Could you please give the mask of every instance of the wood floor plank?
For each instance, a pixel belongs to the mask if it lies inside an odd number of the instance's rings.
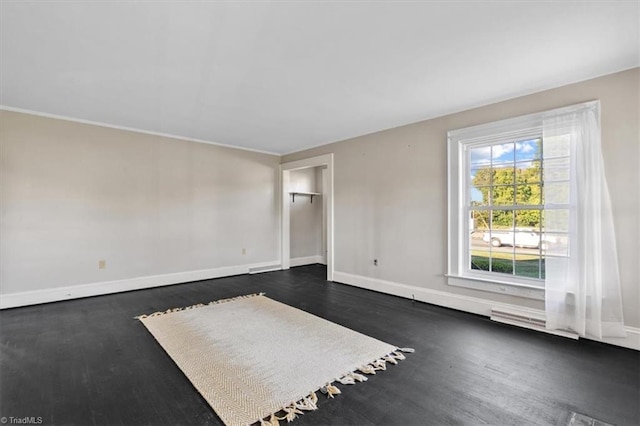
[[[135,316],[146,313],[257,292],[394,345],[414,347],[417,351],[406,360],[356,386],[341,386],[343,393],[333,400],[320,400],[320,409],[296,419],[297,425],[555,425],[572,410],[617,425],[640,425],[640,352],[584,340],[575,341],[506,325],[477,316],[326,281],[326,269],[319,264],[284,271],[238,276],[138,291],[0,311],[0,417],[42,417],[43,425],[220,425],[220,420]]]

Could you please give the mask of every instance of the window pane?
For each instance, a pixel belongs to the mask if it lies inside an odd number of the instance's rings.
[[[517,248],[515,252],[515,275],[530,278],[540,278],[540,255],[539,250],[530,248]]]
[[[489,212],[485,210],[472,210],[470,219],[472,222],[471,226],[474,232],[477,231],[484,231],[489,229]]]
[[[497,248],[505,246],[513,246],[513,232],[505,230],[491,230],[485,233],[483,238],[485,242],[490,244],[492,247]]]
[[[534,209],[530,210],[518,210],[514,212],[515,216],[515,228],[525,229],[529,231],[538,232],[540,229],[541,218],[542,214],[542,210],[537,210]]]
[[[470,149],[470,159],[471,165],[486,165],[490,164],[491,160],[491,146],[475,148]]]
[[[497,206],[501,205],[503,206],[505,205],[510,206],[515,204],[514,188],[511,184],[510,186],[494,186],[491,194],[492,198],[492,204]]]
[[[543,225],[543,230],[550,233],[559,232],[568,232],[569,228],[569,209],[548,209],[543,211],[542,215]]]
[[[501,253],[492,253],[491,266],[491,271],[494,272],[506,274],[513,275],[513,261],[514,257],[512,252],[509,253],[505,252],[504,253],[500,252]]]
[[[552,137],[546,137],[543,141],[543,158],[546,159],[556,157],[566,157],[570,156],[570,136],[565,134],[565,135],[554,136]]]
[[[542,189],[541,185],[537,184],[531,184],[527,185],[516,185],[516,200],[517,204],[522,205],[540,205],[542,200],[541,199],[541,195]]]
[[[569,190],[570,192],[569,182],[551,182],[545,184],[544,191],[544,202],[550,204],[569,204]]]
[[[556,181],[564,181],[569,179],[569,158],[557,158],[553,159],[545,160],[544,165],[544,178],[545,182]]]
[[[491,176],[491,166],[472,166],[470,169],[470,183],[479,186],[488,185],[492,185]]]
[[[537,249],[539,245],[540,241],[540,234],[532,230],[526,231],[519,231],[515,232],[515,236],[514,240],[515,246],[525,248],[533,249]]]
[[[538,183],[541,181],[542,177],[541,165],[540,161],[530,161],[532,162],[516,163],[516,183],[523,184],[534,183]]]
[[[471,185],[469,189],[469,195],[470,199],[469,201],[471,206],[485,206],[489,205],[490,196],[491,192],[491,187],[487,186],[483,186],[479,187]]]
[[[510,165],[496,166],[492,167],[492,185],[496,185],[513,184],[515,179],[515,170],[512,162]]]
[[[564,233],[544,233],[542,239],[542,247],[545,255],[563,257],[567,257],[569,254],[569,239],[568,234]]]
[[[472,269],[479,270],[490,271],[490,253],[486,251],[477,251],[472,251],[470,268]]]
[[[513,164],[514,160],[514,146],[516,145],[512,142],[507,143],[491,145],[492,164],[500,164],[509,163]]]
[[[513,231],[514,225],[514,219],[513,210],[493,210],[492,213],[492,221],[491,225],[494,230],[500,230]]]
[[[541,139],[535,139],[529,140],[516,142],[515,147],[515,161],[524,161],[531,160],[540,159],[542,150]]]

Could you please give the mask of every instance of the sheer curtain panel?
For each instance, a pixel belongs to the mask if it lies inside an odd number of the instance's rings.
[[[570,329],[582,336],[603,337],[625,337],[616,244],[611,205],[602,156],[599,100],[548,112],[543,119],[543,160],[545,165],[544,184],[545,208],[544,227],[545,237],[549,243],[545,257],[545,304],[547,329]]]

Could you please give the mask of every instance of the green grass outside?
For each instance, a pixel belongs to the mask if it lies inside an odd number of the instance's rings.
[[[502,259],[511,260],[513,255],[512,253],[506,252],[499,252],[494,251],[491,254],[494,259]],[[515,256],[516,261],[523,260],[537,260],[539,256],[532,254],[528,254],[516,253]],[[472,250],[471,252],[472,256],[486,257],[487,251],[479,250]]]
[[[472,269],[490,271],[531,278],[540,278],[544,279],[545,275],[545,263],[543,258],[540,266],[537,257],[529,255],[516,255],[515,268],[515,275],[513,270],[514,266],[514,262],[512,261],[511,254],[507,253],[493,253],[493,260],[490,264],[490,258],[485,256],[474,255],[472,251],[471,262]],[[541,276],[539,276],[539,270],[541,267]]]

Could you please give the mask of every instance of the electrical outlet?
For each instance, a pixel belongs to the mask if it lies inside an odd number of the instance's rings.
[[[376,259],[373,260],[373,265],[376,266],[378,266],[378,260]]]
[[[246,255],[246,248],[242,248],[242,255]]]
[[[106,269],[106,260],[99,260],[98,263],[98,269]]]

